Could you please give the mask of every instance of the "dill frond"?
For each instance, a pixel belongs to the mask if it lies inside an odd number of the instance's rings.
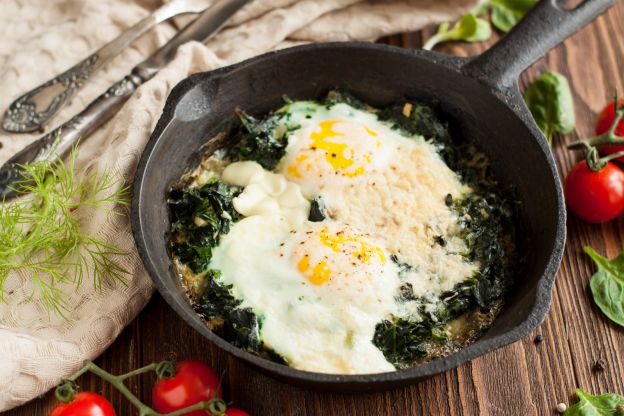
[[[98,290],[106,279],[124,282],[129,272],[117,263],[118,258],[129,254],[115,245],[84,232],[76,213],[81,208],[89,207],[106,211],[107,215],[121,215],[112,210],[116,206],[129,204],[129,188],[125,186],[118,187],[116,178],[110,171],[89,173],[75,167],[77,150],[74,146],[66,162],[59,159],[53,162],[44,161],[23,165],[23,178],[15,184],[16,191],[24,195],[15,202],[0,202],[0,301],[7,302],[10,295],[5,289],[5,283],[11,273],[25,270],[32,278],[32,288],[31,300],[40,302],[48,312],[62,315],[67,309],[68,288],[80,286],[86,276],[92,276],[94,289]]]

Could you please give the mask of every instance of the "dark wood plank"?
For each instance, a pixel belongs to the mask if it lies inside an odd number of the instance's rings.
[[[610,391],[624,393],[624,358],[620,353],[624,348],[624,332],[603,318],[592,302],[588,290],[588,281],[593,269],[581,249],[588,244],[613,257],[623,249],[624,222],[620,220],[604,225],[588,225],[571,216],[568,223],[568,242],[553,294],[553,303],[545,323],[525,339],[423,382],[396,390],[366,395],[342,395],[312,392],[285,385],[261,374],[221,352],[199,336],[173,313],[159,295],[155,295],[146,308],[96,362],[113,373],[120,373],[150,362],[170,358],[193,357],[210,363],[225,374],[224,394],[235,404],[257,415],[307,416],[312,415],[336,416],[353,415],[543,415],[554,414],[554,407],[559,401],[569,402],[576,386],[593,392]],[[568,77],[575,95],[577,131],[565,138],[556,138],[553,148],[560,171],[565,173],[580,156],[565,149],[566,143],[591,134],[596,114],[616,90],[624,91],[624,2],[620,2],[612,10],[550,53],[522,75],[520,83],[523,88],[544,69],[559,71]],[[136,414],[121,396],[95,377],[85,376],[81,380],[85,389],[99,391],[112,398],[120,416]],[[7,414],[18,416],[46,415],[54,405],[54,398],[49,394]],[[420,33],[393,36],[382,40],[386,43],[418,48],[435,28],[428,28]],[[443,45],[442,51],[464,56],[477,54],[497,40],[493,39],[485,43]],[[149,401],[152,378],[145,377],[129,381],[130,389]],[[600,358],[605,360],[607,367],[603,372],[592,371],[593,363]],[[533,342],[536,334],[543,335],[543,343]]]

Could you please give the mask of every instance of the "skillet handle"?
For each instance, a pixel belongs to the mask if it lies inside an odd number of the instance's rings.
[[[574,9],[568,10],[563,7],[564,0],[540,0],[526,16],[506,35],[494,46],[465,65],[463,69],[465,74],[479,80],[497,90],[506,90],[516,85],[519,76],[523,71],[557,45],[601,14],[614,4],[616,0],[586,0]]]

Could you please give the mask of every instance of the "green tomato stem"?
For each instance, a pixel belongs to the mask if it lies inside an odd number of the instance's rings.
[[[176,411],[164,414],[159,413],[142,402],[125,386],[124,381],[130,377],[150,372],[156,372],[166,366],[172,366],[172,362],[153,363],[127,373],[116,376],[109,373],[90,361],[85,361],[84,366],[70,377],[62,384],[58,386],[55,392],[56,397],[62,402],[68,402],[72,400],[76,392],[75,381],[86,372],[90,372],[98,376],[113,386],[129,401],[137,408],[140,416],[180,416],[192,411],[199,410],[205,410],[210,414],[216,416],[223,415],[227,407],[224,401],[219,398],[215,398],[208,401],[203,401]]]
[[[578,149],[585,148],[588,146],[596,146],[608,144],[624,144],[624,137],[615,135],[615,132],[619,123],[624,117],[624,108],[620,108],[616,111],[616,115],[614,121],[607,132],[601,135],[597,136],[571,143],[566,147],[569,149]]]
[[[156,371],[156,369],[159,364],[160,363],[153,363],[135,370],[129,372],[122,375],[116,376],[121,381],[125,380],[130,377],[153,371]]]
[[[615,109],[615,115],[614,120],[608,131],[604,134],[572,143],[567,146],[568,149],[586,149],[586,162],[588,167],[594,172],[598,172],[606,166],[608,162],[618,158],[624,156],[624,151],[622,151],[600,158],[599,153],[596,146],[604,145],[608,144],[613,145],[624,145],[624,137],[617,136],[615,132],[620,122],[624,117],[624,107],[618,107],[618,101],[616,96],[614,107]]]

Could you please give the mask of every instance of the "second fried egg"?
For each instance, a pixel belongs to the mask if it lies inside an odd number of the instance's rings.
[[[335,221],[316,222],[292,220],[302,215],[293,216],[291,198],[299,200],[297,196],[298,185],[287,181],[281,187],[269,186],[263,182],[274,180],[273,175],[248,162],[230,164],[224,173],[223,178],[245,177],[245,190],[234,202],[235,206],[244,206],[251,194],[258,204],[274,209],[252,213],[236,223],[213,252],[211,267],[222,271],[223,284],[232,285],[233,295],[243,300],[242,307],[249,307],[258,313],[261,321],[260,337],[265,344],[286,359],[290,366],[311,371],[349,374],[391,371],[395,368],[386,360],[383,354],[372,342],[376,325],[391,313],[396,312],[394,297],[399,283],[398,268],[383,245],[369,234],[343,223]],[[310,205],[300,204],[295,209],[307,213]],[[251,174],[232,174],[238,171],[255,172]],[[259,196],[259,189],[265,189],[264,194]],[[283,197],[286,192],[296,197]],[[251,189],[254,193],[244,194]]]

